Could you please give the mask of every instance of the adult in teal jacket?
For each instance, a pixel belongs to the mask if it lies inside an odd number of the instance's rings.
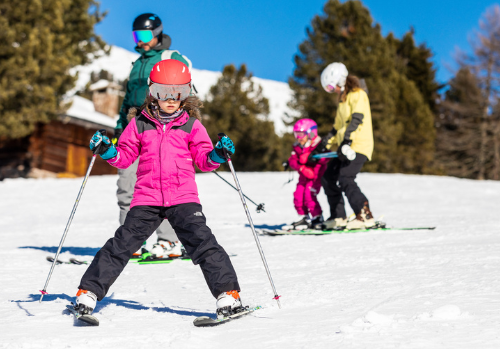
[[[191,62],[187,57],[182,55],[176,50],[170,50],[171,38],[162,32],[163,28],[160,18],[153,14],[148,13],[138,16],[135,20],[133,26],[134,39],[136,40],[137,45],[135,49],[141,56],[134,62],[129,77],[125,97],[118,116],[120,116],[115,129],[115,137],[119,138],[123,130],[128,124],[127,116],[130,108],[134,107],[138,107],[142,105],[148,93],[148,80],[149,74],[153,66],[161,60],[170,59],[176,59],[187,65],[191,69]],[[139,39],[150,40],[145,42]]]
[[[113,142],[118,142],[121,134],[128,124],[128,113],[131,108],[138,108],[143,104],[149,89],[148,78],[153,66],[161,60],[170,59],[176,59],[187,65],[191,71],[191,61],[176,50],[170,50],[171,38],[163,32],[163,26],[159,17],[151,13],[146,13],[138,16],[133,22],[133,36],[137,45],[135,49],[141,56],[134,62],[131,70],[123,103],[120,109],[119,116],[115,130]],[[117,183],[118,187],[117,192],[118,204],[120,208],[119,220],[121,225],[124,224],[126,216],[129,211],[137,178],[136,174],[139,160],[138,160],[128,168],[118,170],[119,178]],[[167,220],[165,220],[157,230],[158,241],[150,251],[158,257],[171,257],[182,256],[184,249]],[[142,250],[136,252],[137,255],[142,253]]]

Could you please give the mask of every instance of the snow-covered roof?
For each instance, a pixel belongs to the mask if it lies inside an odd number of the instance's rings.
[[[106,89],[107,87],[111,87],[117,89],[121,86],[114,82],[103,79],[102,79],[89,86],[89,91],[92,91]]]
[[[89,122],[94,123],[101,126],[107,126],[105,127],[115,128],[118,119],[118,115],[113,118],[101,113],[95,111],[93,102],[80,96],[75,95],[68,100],[73,103],[70,108],[66,111],[65,115],[78,119]]]
[[[83,89],[90,79],[91,73],[105,70],[113,75],[116,80],[124,80],[128,78],[133,62],[139,57],[138,53],[129,51],[117,46],[112,46],[109,55],[103,56],[84,66],[80,66],[73,68],[69,73],[74,74],[79,73],[75,88],[67,94],[71,96],[77,91]],[[270,110],[269,119],[274,122],[276,133],[280,135],[287,132],[291,132],[291,128],[286,126],[283,121],[287,114],[293,116],[298,113],[287,106],[287,104],[292,98],[292,92],[287,83],[259,78],[253,76],[253,81],[257,84],[263,87],[263,96],[269,99]],[[193,83],[198,91],[198,96],[202,99],[206,98],[211,86],[215,85],[218,79],[221,75],[221,72],[217,72],[205,70],[193,69],[192,74]]]

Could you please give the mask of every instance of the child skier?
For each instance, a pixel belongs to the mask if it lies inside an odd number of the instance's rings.
[[[316,122],[310,119],[300,119],[295,124],[293,129],[294,135],[297,141],[293,146],[293,151],[288,161],[289,167],[299,172],[299,181],[294,196],[294,205],[296,210],[299,215],[303,215],[303,218],[286,228],[292,229],[309,228],[314,226],[323,222],[322,211],[321,207],[317,199],[317,195],[321,188],[321,178],[325,170],[328,159],[322,159],[312,162],[309,158],[311,154],[322,140],[317,134],[317,126]]]
[[[230,314],[242,307],[239,295],[240,289],[235,271],[227,253],[217,242],[206,222],[199,199],[196,185],[194,163],[203,171],[212,171],[225,162],[224,149],[231,155],[235,149],[233,142],[225,135],[214,148],[206,130],[201,123],[199,109],[202,105],[198,97],[190,96],[191,86],[191,74],[187,66],[178,60],[168,59],[155,64],[149,75],[149,95],[137,114],[135,108],[131,112],[133,118],[123,132],[117,146],[99,132],[95,133],[90,142],[90,148],[113,166],[123,169],[129,166],[140,156],[135,188],[130,210],[124,223],[99,251],[81,279],[74,309],[82,315],[91,314],[98,301],[103,299],[132,256],[165,219],[169,221],[194,264],[199,264],[212,295],[216,298],[217,316],[222,317]]]
[[[329,163],[322,182],[330,207],[330,218],[321,226],[326,229],[367,229],[375,226],[376,222],[370,209],[367,197],[363,194],[355,181],[356,176],[361,170],[365,162],[371,160],[374,146],[371,112],[369,101],[367,94],[361,87],[359,79],[353,75],[349,75],[346,66],[342,63],[336,62],[326,66],[321,75],[321,83],[327,93],[336,93],[339,97],[339,102],[329,144],[330,149],[336,143],[338,156]],[[356,215],[355,219],[348,222],[346,215],[343,194],[345,194],[351,207]],[[351,160],[346,156],[351,152]]]

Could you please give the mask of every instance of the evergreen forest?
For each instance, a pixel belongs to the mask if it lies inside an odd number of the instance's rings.
[[[425,44],[416,42],[412,28],[400,38],[391,33],[383,36],[381,25],[373,20],[369,10],[361,1],[326,0],[321,13],[314,16],[306,29],[306,39],[299,43],[294,57],[295,69],[291,71],[288,83],[294,95],[289,105],[298,115],[290,124],[302,117],[317,121],[320,136],[325,136],[332,128],[339,101],[335,94],[326,93],[321,86],[320,76],[323,69],[333,62],[344,62],[350,74],[359,77],[369,97],[373,122],[375,147],[372,161],[366,163],[362,170],[372,172],[448,175],[476,179],[500,179],[500,31],[500,6],[494,5],[486,10],[471,41],[472,54],[459,54],[456,60],[458,68],[446,84],[437,83],[432,48]],[[88,63],[99,55],[106,54],[107,45],[94,31],[94,26],[105,19],[106,13],[101,12],[98,0],[48,0],[44,1],[6,0],[0,4],[0,148],[10,140],[26,139],[38,125],[51,122],[67,107],[63,103],[66,93],[74,87],[76,77],[68,73],[71,68]],[[222,74],[203,102],[202,119],[215,144],[218,131],[222,129],[232,136],[239,156],[234,158],[234,165],[241,171],[281,171],[294,141],[292,134],[277,135],[269,116],[269,101],[263,96],[261,87],[252,81],[251,66],[227,64],[223,69]],[[92,76],[92,81],[108,77],[105,70]],[[89,98],[89,91],[79,91],[80,96]]]

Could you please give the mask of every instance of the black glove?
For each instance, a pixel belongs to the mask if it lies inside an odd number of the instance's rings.
[[[287,171],[289,168],[289,163],[290,162],[286,161],[282,163],[282,165],[284,169],[284,171]]]
[[[319,151],[320,145],[318,145],[318,147],[314,150],[311,153],[308,157],[306,164],[308,166],[315,166],[319,159],[313,157],[314,155],[322,153],[323,152]]]
[[[352,143],[352,140],[350,140],[344,139],[339,146],[337,150],[337,154],[338,158],[341,162],[350,162],[350,161],[347,157],[342,151],[342,147],[345,145],[349,145],[349,147]]]
[[[322,138],[321,142],[320,143],[316,149],[318,150],[318,153],[323,153],[328,151],[327,146],[332,137],[333,137],[337,134],[337,130],[334,128],[332,128],[328,134]]]
[[[121,128],[115,128],[114,131],[114,135],[112,139],[112,143],[116,145],[117,144],[120,137],[123,132],[123,129]]]

